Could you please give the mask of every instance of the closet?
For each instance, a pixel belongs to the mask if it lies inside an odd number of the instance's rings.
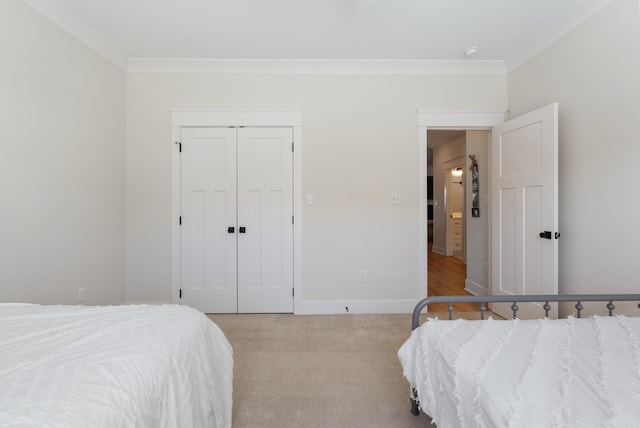
[[[179,200],[173,204],[179,208],[179,227],[175,236],[179,241],[174,253],[174,281],[179,289],[179,301],[207,313],[260,313],[293,312],[293,129],[289,127],[214,126],[208,127],[179,127],[179,153],[173,167],[178,169],[179,184],[174,183],[174,192],[179,191]]]

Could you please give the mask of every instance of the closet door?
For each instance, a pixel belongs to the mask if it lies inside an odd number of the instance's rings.
[[[293,312],[293,207],[292,154],[293,132],[291,128],[247,128],[238,128],[238,311],[242,313],[273,312]]]
[[[181,258],[180,262],[181,276],[181,302],[207,313],[237,313],[237,286],[236,191],[236,128],[182,128],[181,177]]]

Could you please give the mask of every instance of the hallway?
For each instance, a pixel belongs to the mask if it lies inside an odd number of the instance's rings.
[[[465,291],[466,267],[462,260],[456,257],[449,257],[438,254],[431,251],[431,242],[429,242],[428,263],[428,296],[472,295]],[[461,311],[466,312],[479,310],[479,304],[458,303],[454,305],[455,311]],[[441,311],[446,312],[448,306],[446,303],[430,305],[430,310],[439,312]]]

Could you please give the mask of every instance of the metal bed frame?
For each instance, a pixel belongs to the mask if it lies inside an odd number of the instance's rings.
[[[640,301],[640,294],[581,294],[577,295],[530,295],[508,296],[439,296],[427,297],[416,304],[412,316],[412,331],[419,327],[421,313],[428,305],[438,303],[448,303],[448,310],[449,320],[453,320],[454,303],[480,303],[481,320],[484,321],[488,303],[512,303],[511,307],[513,318],[517,318],[519,308],[518,303],[544,303],[541,308],[544,312],[544,317],[548,318],[551,307],[549,303],[575,302],[576,317],[581,318],[583,307],[582,302],[607,302],[606,307],[609,316],[613,316],[616,308],[614,302],[633,301]],[[411,399],[411,414],[419,415],[417,391],[413,388]]]

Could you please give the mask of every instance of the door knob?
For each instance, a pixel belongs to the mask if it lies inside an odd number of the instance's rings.
[[[543,231],[545,232],[540,232],[539,237],[545,239],[552,239],[552,233],[549,231]]]
[[[233,227],[228,227],[228,230],[227,228],[228,233],[232,234],[235,233],[235,228]]]
[[[239,227],[239,233],[244,233],[242,234],[246,233],[246,228],[244,227]]]

